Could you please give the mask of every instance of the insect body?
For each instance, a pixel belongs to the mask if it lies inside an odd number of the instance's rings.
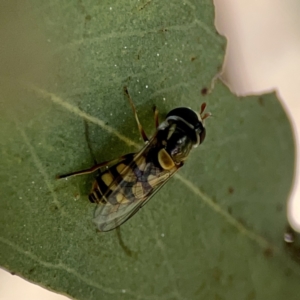
[[[200,114],[186,107],[175,108],[169,112],[164,122],[159,125],[158,118],[158,112],[155,108],[155,117],[156,131],[153,137],[149,141],[140,123],[133,103],[126,88],[124,88],[134,113],[140,133],[145,141],[145,145],[139,152],[127,154],[115,160],[98,164],[89,169],[60,176],[58,178],[62,178],[75,175],[86,174],[93,172],[101,168],[106,167],[96,179],[93,185],[92,190],[89,196],[90,201],[98,204],[95,210],[94,221],[100,231],[108,231],[117,227],[122,224],[135,214],[139,209],[147,203],[150,199],[183,165],[192,148],[196,147],[204,141],[206,131],[205,130],[203,121],[211,114],[204,112],[206,104],[202,103]]]

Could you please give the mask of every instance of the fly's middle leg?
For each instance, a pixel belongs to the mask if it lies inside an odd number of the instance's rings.
[[[132,100],[132,99],[129,94],[128,90],[126,86],[124,86],[124,92],[126,95],[129,101],[131,107],[135,116],[135,117],[139,131],[145,143],[149,142],[149,140],[139,120],[136,109]]]

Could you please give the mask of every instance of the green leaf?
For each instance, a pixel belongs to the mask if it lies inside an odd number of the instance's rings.
[[[1,59],[0,118],[1,167],[0,210],[0,265],[9,270],[44,287],[79,299],[298,299],[300,291],[299,282],[300,266],[283,243],[283,236],[287,222],[285,204],[292,181],[294,152],[291,128],[283,110],[274,94],[241,98],[234,97],[222,83],[218,82],[211,93],[207,94],[214,76],[219,72],[224,56],[225,40],[216,33],[214,26],[214,9],[211,1],[120,1],[116,3],[109,1],[33,1],[21,4],[10,0],[2,11],[1,41],[4,55]],[[152,106],[157,106],[163,118],[170,109],[183,105],[198,110],[202,102],[206,101],[213,116],[206,121],[207,136],[203,145],[193,151],[183,169],[135,216],[117,231],[98,233],[92,222],[94,206],[87,198],[95,174],[57,181],[55,175],[91,167],[95,159],[99,162],[112,159],[129,152],[137,151],[136,145],[142,145],[132,112],[123,93],[123,85],[127,85],[145,129],[149,135],[154,133]]]

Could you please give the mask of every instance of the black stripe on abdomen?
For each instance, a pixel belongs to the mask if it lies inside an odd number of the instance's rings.
[[[134,154],[130,154],[132,155],[127,155],[128,157],[124,160],[112,166],[108,169],[103,172],[98,176],[97,176],[95,181],[93,185],[93,189],[89,196],[89,200],[94,203],[101,203],[106,204],[111,194],[122,181],[123,179],[118,170],[116,169],[121,165],[122,167],[122,165],[126,166],[132,161]],[[115,183],[111,186],[112,182],[114,182]],[[112,198],[110,200],[114,202]],[[111,188],[108,187],[110,186]],[[110,203],[113,204],[115,203]]]
[[[115,178],[119,177],[119,173],[117,171],[114,167],[112,167],[96,177],[96,181],[94,183],[93,189],[89,196],[89,200],[94,203],[103,203],[103,204],[107,203],[107,200],[112,192],[112,191],[109,187],[111,183],[115,180]]]

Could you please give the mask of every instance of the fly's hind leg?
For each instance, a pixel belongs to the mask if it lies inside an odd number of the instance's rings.
[[[139,120],[136,109],[132,100],[132,99],[129,94],[128,90],[126,86],[124,86],[124,92],[126,95],[128,99],[132,109],[135,116],[135,117],[139,131],[145,143],[149,142],[149,140]]]
[[[88,169],[86,169],[74,172],[56,176],[57,179],[60,179],[68,177],[81,175],[88,174],[92,173],[98,170],[103,167],[104,167],[112,163],[113,163],[113,159],[112,161],[107,161],[97,164]]]
[[[83,175],[92,173],[104,167],[110,166],[119,162],[127,159],[131,159],[134,154],[135,153],[131,153],[124,155],[116,159],[111,160],[96,164],[90,168],[74,172],[62,175],[59,175],[55,177],[58,179],[60,179],[73,176]]]

